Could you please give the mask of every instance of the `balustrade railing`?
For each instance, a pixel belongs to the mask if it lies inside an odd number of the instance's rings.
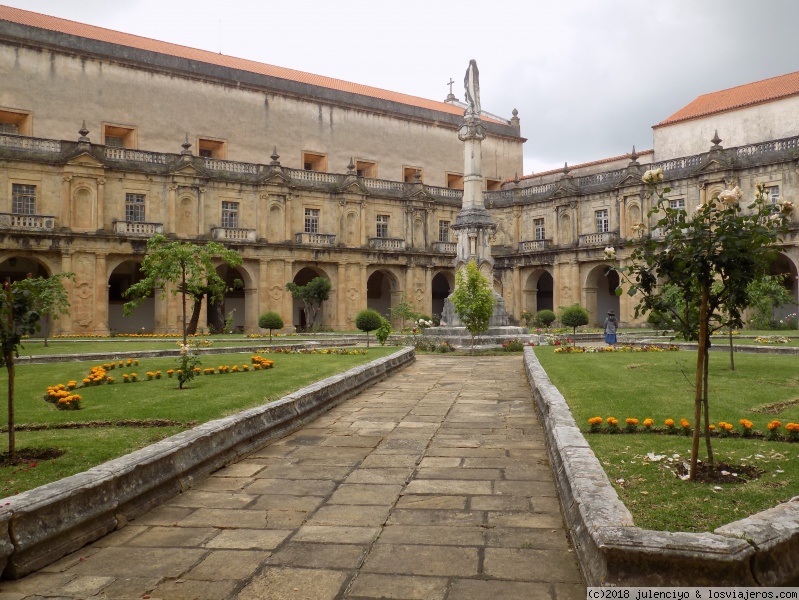
[[[114,232],[118,234],[140,236],[151,236],[157,234],[163,234],[163,223],[128,221],[114,221],[113,226]]]
[[[168,155],[161,153],[122,148],[105,147],[105,157],[110,160],[136,162],[141,162],[155,164],[166,164]]]
[[[434,197],[449,198],[454,198],[458,199],[462,198],[463,194],[463,190],[430,186],[424,186],[425,191],[429,194]]]
[[[211,227],[212,238],[218,240],[256,242],[256,230],[254,229],[233,228],[217,227]]]
[[[29,230],[52,231],[55,227],[55,217],[44,215],[34,215],[7,213],[0,213],[0,228],[4,228]]]
[[[580,177],[577,178],[577,185],[583,187],[605,183],[612,181],[616,181],[622,178],[626,174],[626,170],[620,169],[611,171],[597,173]]]
[[[363,178],[363,185],[368,189],[404,192],[405,188],[404,182],[386,180],[369,178]]]
[[[61,142],[56,140],[43,139],[9,134],[0,134],[0,147],[11,148],[23,150],[29,150],[52,153],[57,153],[61,152]]]
[[[523,241],[519,243],[519,252],[525,253],[526,252],[532,252],[545,250],[551,247],[551,240],[543,239],[541,240],[531,240]]]
[[[331,246],[335,246],[336,235],[330,234],[309,233],[305,232],[296,233],[296,244],[312,245]]]
[[[246,163],[224,160],[208,158],[205,158],[204,163],[204,167],[209,170],[243,174],[258,174],[259,168],[257,164]]]
[[[457,254],[457,242],[446,242],[438,241],[433,243],[433,248],[434,252],[444,254]]]
[[[579,246],[605,246],[613,244],[618,240],[618,236],[617,232],[606,232],[602,233],[595,233],[580,235],[579,238]]]
[[[396,238],[369,238],[369,247],[373,249],[399,251],[404,251],[406,246],[405,240]]]
[[[320,183],[337,185],[342,182],[344,176],[337,174],[315,171],[296,169],[287,169],[285,170],[291,179],[315,183]]]

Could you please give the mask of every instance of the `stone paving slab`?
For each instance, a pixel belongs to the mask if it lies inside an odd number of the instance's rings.
[[[32,600],[36,598],[121,598],[245,600],[369,600],[380,597],[401,600],[484,600],[488,598],[568,600],[586,597],[577,562],[567,540],[541,432],[520,357],[458,357],[422,355],[415,364],[335,408],[306,427],[217,472],[184,493],[136,519],[126,527],[21,580],[0,582],[0,600]]]

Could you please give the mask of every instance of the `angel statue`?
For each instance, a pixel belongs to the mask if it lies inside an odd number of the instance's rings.
[[[466,101],[469,106],[466,111],[466,115],[472,115],[478,117],[481,112],[479,90],[479,71],[475,60],[471,59],[464,78],[465,96]]]

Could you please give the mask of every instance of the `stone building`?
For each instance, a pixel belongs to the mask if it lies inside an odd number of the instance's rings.
[[[257,316],[268,309],[280,312],[287,323],[302,326],[302,311],[284,288],[289,280],[302,284],[319,275],[332,281],[332,294],[323,309],[323,325],[335,330],[352,329],[355,313],[368,306],[385,313],[405,296],[423,313],[439,313],[454,283],[455,240],[450,228],[461,207],[464,159],[457,133],[464,107],[453,97],[438,102],[134,36],[0,5],[0,278],[74,271],[76,282],[68,283],[72,313],[56,322],[57,331],[74,334],[145,331],[174,332],[179,330],[179,304],[173,296],[151,298],[130,317],[122,317],[123,292],[136,280],[147,239],[156,233],[196,242],[213,239],[236,249],[245,261],[238,269],[220,269],[224,278],[244,284],[201,317],[201,323],[218,328],[228,314],[243,331],[257,331]],[[641,181],[643,170],[657,165],[664,170],[675,206],[692,207],[736,183],[750,196],[758,182],[767,183],[775,199],[795,195],[799,136],[792,108],[799,97],[799,77],[794,74],[703,96],[654,128],[654,149],[520,178],[523,141],[517,114],[507,120],[485,113],[481,116],[488,135],[481,147],[486,203],[497,229],[493,242],[495,289],[503,296],[509,315],[581,302],[598,322],[609,308],[617,309],[623,324],[633,323],[633,300],[611,294],[616,282],[602,255],[606,246],[622,247],[633,240],[632,224],[647,221],[648,206]],[[788,275],[796,296],[798,217],[772,268]]]

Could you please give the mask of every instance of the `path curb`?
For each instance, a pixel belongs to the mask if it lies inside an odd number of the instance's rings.
[[[11,497],[9,504],[0,508],[0,571],[5,579],[16,579],[36,571],[116,529],[122,528],[131,520],[190,487],[194,482],[239,459],[267,443],[293,432],[331,408],[415,361],[415,349],[406,347],[390,355],[315,383],[273,402],[204,424],[127,455],[72,476]]]
[[[571,539],[577,553],[587,586],[776,586],[796,585],[799,580],[799,497],[762,512],[723,526],[710,533],[658,532],[635,527],[631,515],[619,497],[575,421],[563,397],[551,382],[530,347],[524,349],[525,370],[532,389],[537,411],[544,427],[548,449],[562,510]]]

